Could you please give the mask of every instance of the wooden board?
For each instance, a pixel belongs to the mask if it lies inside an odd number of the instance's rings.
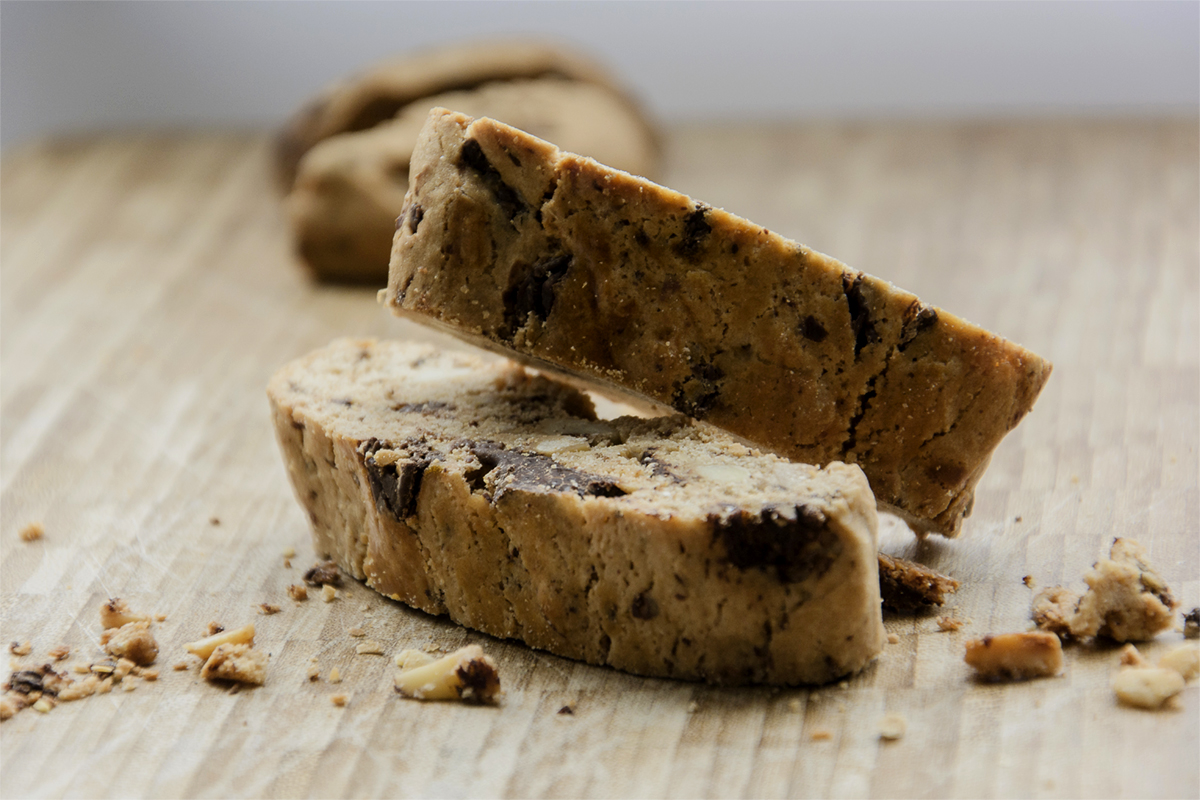
[[[214,134],[124,136],[38,144],[6,155],[2,169],[0,260],[0,641],[32,641],[34,664],[59,643],[72,646],[71,664],[98,655],[98,606],[111,595],[168,618],[158,625],[160,681],[62,706],[44,715],[28,709],[0,727],[0,795],[7,797],[103,796],[804,797],[808,796],[1135,797],[1199,795],[1200,691],[1193,682],[1167,711],[1153,713],[1118,707],[1108,685],[1118,657],[1115,647],[1070,647],[1064,677],[1013,685],[978,685],[960,660],[966,638],[1028,626],[1028,574],[1040,585],[1078,580],[1117,535],[1140,539],[1188,609],[1200,602],[1200,330],[1200,162],[1196,120],[1174,122],[677,127],[669,132],[667,183],[881,276],[1051,358],[1056,371],[1035,410],[998,450],[962,539],[918,541],[895,523],[884,527],[884,550],[921,560],[964,581],[949,613],[969,623],[958,633],[939,632],[933,616],[886,619],[898,639],[865,673],[841,685],[808,690],[723,689],[623,675],[492,640],[350,586],[333,602],[291,603],[284,591],[314,559],[305,518],[291,496],[269,424],[264,386],[275,367],[340,335],[435,338],[384,313],[371,290],[316,286],[297,268],[270,175],[266,137]],[[387,649],[482,642],[498,661],[507,695],[498,709],[416,703],[393,694],[391,658],[355,655],[355,625]],[[171,668],[211,619],[230,627],[254,621],[271,661],[266,686],[234,695]],[[876,726],[889,711],[908,719],[904,739],[883,743]],[[336,665],[345,679],[337,686],[304,678],[314,656],[323,677]],[[45,523],[45,539],[25,544],[17,530],[34,519]],[[1154,657],[1182,638],[1169,632],[1145,648]],[[277,616],[256,615],[262,601],[283,606]],[[346,709],[330,704],[335,691],[353,695]]]

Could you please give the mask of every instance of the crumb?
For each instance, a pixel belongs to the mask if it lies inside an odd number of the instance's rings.
[[[897,634],[893,633],[889,633],[887,636],[887,640],[889,644],[897,644],[900,642],[900,638]]]
[[[23,702],[7,694],[0,698],[0,721],[9,719],[21,710],[24,706]]]
[[[385,651],[378,641],[370,640],[366,640],[356,645],[356,653],[360,655],[383,655]]]
[[[47,713],[55,707],[54,702],[47,697],[41,697],[34,703],[32,707],[41,713]]]
[[[573,716],[575,712],[571,705],[563,705],[557,712],[558,715],[562,715]]]
[[[281,610],[280,606],[268,603],[262,603],[258,605],[259,613],[266,615],[272,615],[280,612]]]
[[[187,670],[189,666],[186,661],[181,661],[176,663],[172,667],[174,671],[183,671]]]
[[[159,670],[142,670],[139,676],[144,680],[151,682],[157,681],[159,674]]]
[[[1035,588],[1035,582],[1034,578],[1030,575],[1026,575],[1021,579],[1024,585],[1030,588]]]
[[[940,631],[947,632],[953,632],[957,631],[963,627],[965,623],[963,621],[955,619],[949,616],[940,616],[936,619],[936,623]]]
[[[330,671],[327,680],[330,683],[336,684],[341,682],[341,677],[339,668],[335,666]]]
[[[1051,587],[1040,591],[1033,597],[1031,604],[1031,618],[1040,630],[1056,634],[1063,639],[1071,639],[1070,622],[1076,612],[1080,598],[1077,593],[1064,587]]]
[[[161,623],[167,621],[167,615],[164,613],[157,613],[153,616],[155,621]]]
[[[288,558],[284,558],[283,562],[283,566],[288,569],[292,569],[292,564],[290,559]]]
[[[318,666],[313,665],[308,668],[306,675],[309,681],[318,681],[320,672]]]
[[[1183,644],[1176,647],[1165,654],[1159,659],[1158,666],[1176,671],[1187,681],[1200,676],[1200,646]]]
[[[354,637],[360,637],[365,636],[365,630],[360,627],[351,627],[347,632],[349,636]]]
[[[34,521],[27,524],[19,532],[19,536],[20,540],[27,543],[42,539],[45,533],[42,523]]]
[[[126,692],[130,692],[136,689],[137,684],[133,681],[124,681],[122,684],[122,689]]]
[[[879,738],[889,741],[897,740],[903,737],[906,731],[907,725],[906,719],[899,714],[891,713],[886,715],[880,720],[879,727]]]
[[[1183,632],[1185,638],[1190,639],[1200,638],[1200,607],[1196,607],[1183,615],[1183,619],[1184,623]]]
[[[79,674],[87,674],[91,672],[89,666],[81,664],[74,664],[71,668],[74,673]]]
[[[1022,516],[1017,516],[1014,518],[1014,522],[1018,523],[1022,522]]]
[[[1001,634],[967,641],[964,661],[976,670],[978,677],[988,680],[1020,680],[1057,675],[1062,669],[1063,663],[1061,643],[1057,635],[1041,632]]]
[[[119,658],[113,674],[116,679],[120,681],[126,677],[136,668],[136,664],[132,660],[125,658]]]
[[[332,586],[337,587],[342,585],[341,575],[334,561],[325,561],[317,564],[304,573],[303,578],[304,582],[313,586]]]
[[[150,623],[145,621],[127,623],[114,631],[110,629],[105,632],[106,641],[103,637],[106,652],[120,659],[127,659],[132,663],[140,665],[148,665],[154,662],[158,654],[158,645],[150,630]]]
[[[290,598],[295,601],[306,601],[308,596],[307,588],[302,585],[294,584],[288,586],[287,593]]]
[[[341,693],[330,696],[330,699],[333,705],[337,707],[345,707],[349,701],[350,697],[348,694]]]
[[[268,657],[266,653],[255,650],[248,644],[220,644],[212,651],[201,672],[202,677],[208,680],[219,679],[258,685],[264,684]]]
[[[133,613],[126,602],[119,598],[110,598],[100,609],[101,625],[104,630],[119,628],[132,622],[148,622],[150,618],[145,615]]]
[[[693,700],[689,702],[688,706],[686,708],[686,712],[689,714],[694,714],[699,710],[699,706],[697,702]]]
[[[1135,668],[1126,667],[1120,670],[1111,685],[1119,701],[1124,704],[1145,709],[1156,709],[1184,688],[1185,681],[1179,673],[1171,669],[1153,667]]]
[[[426,665],[401,672],[394,680],[396,691],[405,696],[428,700],[457,699],[474,703],[494,703],[500,692],[500,679],[494,663],[491,658],[485,655],[479,645],[469,645]]]
[[[824,729],[815,729],[810,734],[809,738],[813,741],[827,741],[833,739],[833,734],[831,731]]]
[[[90,675],[80,681],[75,682],[59,691],[58,695],[58,699],[64,702],[69,702],[85,698],[91,696],[96,693],[100,683],[100,678],[95,675]]]
[[[207,626],[207,636],[212,637],[226,630],[224,626],[214,621],[210,621]]]
[[[90,671],[95,674],[102,675],[112,675],[116,669],[116,661],[106,661],[94,663],[90,666]]]
[[[931,606],[943,604],[947,595],[955,592],[961,585],[959,581],[914,562],[881,554],[879,560],[880,589],[884,608],[894,612],[911,612]]]
[[[107,694],[111,692],[114,682],[113,677],[109,676],[101,681],[97,688],[97,693],[102,694]]]
[[[16,641],[12,641],[9,648],[11,654],[19,656],[24,656],[29,655],[32,651],[32,645],[30,641],[22,643]]]
[[[1132,643],[1125,645],[1120,654],[1119,664],[1122,666],[1141,667],[1150,666],[1150,662],[1146,660]]]
[[[1065,600],[1058,603],[1060,616],[1065,618],[1070,635],[1079,638],[1105,636],[1119,642],[1148,640],[1172,624],[1172,613],[1178,604],[1168,587],[1149,562],[1147,552],[1135,539],[1117,538],[1111,547],[1109,557],[1099,560],[1083,578],[1089,587],[1072,612],[1064,602],[1071,593],[1060,587],[1040,593],[1039,598],[1048,592],[1062,592]],[[1039,623],[1039,627],[1056,632],[1051,625]],[[1035,597],[1034,618],[1038,621],[1038,605]]]
[[[285,559],[289,559],[295,556],[296,552],[294,548],[289,546],[282,551],[282,555]]]
[[[430,642],[423,645],[423,650],[428,653],[435,653],[440,651],[441,649],[436,643]]]
[[[338,597],[337,589],[333,586],[329,584],[322,585],[322,600],[327,603],[331,602]]]
[[[215,516],[211,516],[209,520],[209,524],[213,526],[218,526],[222,523],[219,518]]]
[[[253,623],[231,631],[224,631],[197,641],[184,645],[187,651],[207,661],[218,646],[229,644],[241,644],[252,646],[254,642],[255,629]]]

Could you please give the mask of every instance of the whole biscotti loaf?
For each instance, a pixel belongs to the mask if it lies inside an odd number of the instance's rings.
[[[1029,410],[1050,373],[1050,363],[1009,341],[922,302],[915,296],[748,222],[655,184],[577,156],[494,120],[432,110],[412,158],[404,215],[398,223],[385,302],[396,312],[530,363],[668,407],[731,432],[758,446],[805,463],[851,462],[861,465],[878,500],[917,528],[956,536],[993,449]]]
[[[296,494],[311,520],[317,550],[385,595],[495,636],[513,638],[560,655],[635,673],[725,683],[822,683],[859,670],[879,652],[883,638],[876,556],[876,511],[866,480],[857,467],[837,463],[821,469],[753,451],[726,435],[683,418],[596,420],[588,396],[509,362],[486,363],[477,358],[395,343],[343,340],[287,365],[274,376],[268,389],[279,441]]]

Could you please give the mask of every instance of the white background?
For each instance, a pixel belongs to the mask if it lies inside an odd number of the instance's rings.
[[[662,121],[754,118],[1197,114],[1200,97],[1200,3],[1194,2],[614,2],[263,2],[89,3],[4,1],[0,6],[0,142],[6,147],[45,134],[149,126],[262,127],[275,125],[326,82],[378,58],[440,42],[508,34],[540,34],[575,45],[606,62]]]

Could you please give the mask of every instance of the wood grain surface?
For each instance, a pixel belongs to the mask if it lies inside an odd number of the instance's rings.
[[[15,663],[41,664],[52,646],[70,644],[73,664],[98,656],[99,605],[111,595],[167,617],[156,626],[163,677],[139,688],[20,714],[0,726],[0,796],[16,797],[909,797],[1196,797],[1200,792],[1200,690],[1193,681],[1168,709],[1155,713],[1119,707],[1109,687],[1118,651],[1107,645],[1069,647],[1064,676],[1008,686],[976,683],[961,658],[968,637],[1027,628],[1030,592],[1021,579],[1074,585],[1117,535],[1139,538],[1187,609],[1200,603],[1200,192],[1197,121],[679,127],[669,130],[667,183],[889,280],[1051,358],[1055,372],[1036,409],[997,451],[961,540],[917,540],[893,520],[882,532],[885,552],[916,558],[964,581],[947,613],[968,623],[959,632],[940,632],[933,616],[886,618],[898,640],[865,673],[840,685],[811,689],[726,689],[628,676],[497,641],[392,603],[355,583],[331,603],[288,601],[285,590],[314,559],[306,521],[290,492],[269,424],[264,386],[277,366],[340,335],[437,338],[385,314],[371,290],[313,285],[295,261],[269,172],[267,138],[233,134],[128,135],[37,144],[5,155],[0,173],[0,641],[32,641],[33,654]],[[499,664],[507,697],[497,708],[421,703],[396,697],[390,656],[355,656],[355,625],[387,649],[481,642]],[[231,626],[254,622],[271,660],[266,686],[234,694],[171,668],[211,619]],[[908,720],[902,740],[881,741],[879,719],[893,711]],[[1154,658],[1182,639],[1170,631],[1143,648]],[[17,531],[35,519],[46,526],[43,540],[23,543]],[[255,614],[263,601],[283,606],[276,616]],[[352,695],[345,709],[329,702],[336,691]],[[323,679],[336,665],[345,679],[335,686]],[[322,681],[305,679],[315,657]]]

